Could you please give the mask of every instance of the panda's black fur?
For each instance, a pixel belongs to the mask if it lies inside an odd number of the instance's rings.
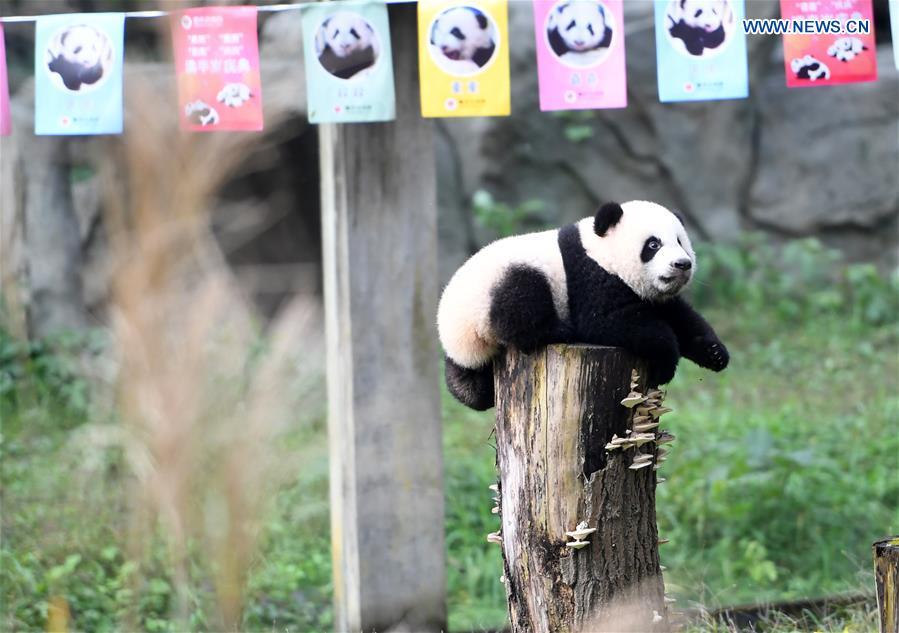
[[[103,74],[103,69],[102,64],[98,63],[91,67],[85,68],[82,64],[70,61],[61,55],[56,55],[48,65],[49,70],[58,74],[62,80],[66,88],[73,91],[77,91],[81,89],[82,84],[94,84],[102,78]]]
[[[811,79],[813,73],[817,74],[817,71],[821,68],[821,64],[815,61],[814,63],[807,65],[802,66],[796,74],[796,77],[802,79]],[[817,75],[814,77],[817,78]]]
[[[666,383],[673,378],[679,359],[683,356],[703,367],[717,371],[724,369],[729,361],[728,352],[710,325],[679,296],[662,302],[652,302],[641,298],[619,277],[608,272],[586,253],[576,224],[569,224],[558,231],[558,243],[565,271],[569,312],[567,323],[560,320],[554,307],[550,284],[542,272],[525,265],[513,266],[493,290],[491,296],[490,325],[501,343],[528,353],[551,343],[579,343],[622,347],[647,360],[650,367],[648,382],[652,387]],[[476,410],[486,410],[494,405],[493,367],[491,362],[477,369],[464,368],[446,357],[446,378],[449,391],[461,402]],[[594,231],[601,236],[619,221],[623,213],[619,204],[609,203],[600,208],[594,219]]]
[[[670,27],[669,32],[672,37],[681,39],[690,54],[696,56],[702,55],[705,49],[713,49],[718,47],[724,42],[726,34],[723,25],[711,32],[707,32],[702,28],[690,26],[681,19],[676,23]]]
[[[490,47],[482,47],[477,49],[471,60],[479,67],[482,67],[488,63],[493,56],[496,46],[492,41]]]

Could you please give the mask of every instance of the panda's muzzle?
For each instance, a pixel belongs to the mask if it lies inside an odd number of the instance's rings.
[[[670,263],[671,275],[662,275],[658,277],[659,281],[666,285],[681,287],[689,281],[691,276],[692,262],[689,258],[684,258]]]

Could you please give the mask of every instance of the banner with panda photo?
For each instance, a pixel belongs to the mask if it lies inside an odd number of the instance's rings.
[[[359,3],[324,3],[304,9],[303,30],[308,106],[308,118],[311,123],[335,123],[387,121],[395,119],[395,93],[388,11],[383,1]]]
[[[541,111],[578,109],[623,108],[627,103],[622,0],[534,0],[534,13],[540,104]]]
[[[788,87],[803,87],[873,81],[877,79],[875,38],[874,33],[872,0],[781,0],[781,16],[785,19],[837,19],[843,22],[849,19],[868,19],[871,26],[870,34],[784,34],[783,39],[786,82]]]
[[[40,16],[36,19],[35,42],[35,135],[70,135],[121,134],[123,126],[123,81],[124,13],[92,13],[88,14],[67,14]]]
[[[10,106],[8,86],[8,79],[5,50],[4,34],[2,24],[0,24],[0,136],[8,136],[11,132],[11,121]]]
[[[889,10],[891,25],[891,35],[895,67],[899,70],[899,0],[889,0]]]
[[[253,6],[205,7],[179,11],[172,14],[171,25],[175,64],[178,81],[179,117],[182,129],[193,131],[258,131],[263,129],[263,115],[257,32],[257,8]]]
[[[749,89],[748,58],[746,36],[742,27],[745,11],[745,0],[655,0],[655,28],[658,83],[660,102],[669,102],[747,98]]]
[[[419,59],[422,113],[424,117],[505,116],[511,112],[508,16],[508,0],[421,0],[418,4]]]

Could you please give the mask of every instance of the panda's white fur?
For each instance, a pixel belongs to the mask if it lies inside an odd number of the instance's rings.
[[[513,265],[526,265],[543,273],[549,283],[557,315],[563,321],[568,319],[568,303],[566,275],[558,242],[559,229],[510,237],[493,242],[471,257],[452,277],[442,295],[438,309],[438,332],[446,355],[461,367],[481,368],[499,352],[499,343],[490,323],[491,292]],[[577,223],[582,245],[588,256],[610,273],[616,275],[640,297],[649,300],[661,300],[675,295],[688,283],[695,268],[695,254],[683,225],[673,213],[661,205],[645,201],[632,201],[620,205],[624,215],[602,238],[594,232],[594,217],[587,217]],[[654,235],[663,245],[648,263],[641,261],[641,251],[646,241]],[[689,257],[693,272],[671,278],[672,263]]]
[[[217,96],[217,101],[222,103],[227,106],[233,108],[241,106],[253,96],[248,85],[241,83],[235,82],[225,84],[219,92]]]
[[[843,37],[834,41],[827,51],[828,55],[835,58],[840,61],[845,62],[849,62],[862,53],[867,48],[861,39],[853,37]]]
[[[349,11],[338,11],[325,20],[317,34],[316,41],[316,50],[318,55],[322,54],[326,48],[330,48],[337,57],[343,58],[368,48],[373,48],[376,57],[378,53],[377,40],[371,27],[359,14]]]
[[[202,100],[195,100],[186,104],[184,112],[189,121],[202,126],[215,125],[219,124],[220,118],[218,112]]]
[[[430,42],[436,54],[441,55],[452,61],[474,63],[479,67],[484,65],[489,57],[479,53],[493,49],[495,45],[495,36],[493,26],[483,13],[472,7],[462,6],[451,8],[445,11],[435,20],[430,35]]]
[[[607,26],[604,11],[601,5],[594,0],[574,0],[559,6],[551,12],[547,25],[549,30],[555,29],[569,51],[577,53],[581,53],[597,49],[604,38]]]
[[[827,80],[830,79],[830,70],[828,66],[811,55],[805,55],[804,57],[791,59],[791,68],[797,78],[815,81],[821,79]]]
[[[678,16],[688,26],[710,32],[722,27],[727,6],[723,0],[684,0],[678,4],[679,11]]]
[[[568,307],[565,275],[561,254],[557,243],[558,229],[500,239],[483,248],[466,261],[453,276],[443,292],[438,309],[438,332],[446,354],[461,366],[472,368],[482,366],[498,352],[498,343],[490,327],[489,318],[492,289],[511,265],[524,264],[541,271],[549,281],[557,313],[563,318],[567,318]]]

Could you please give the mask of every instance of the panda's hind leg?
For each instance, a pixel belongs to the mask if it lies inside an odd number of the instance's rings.
[[[489,321],[493,334],[501,344],[529,353],[544,345],[554,342],[561,342],[563,327],[556,313],[550,283],[542,272],[526,265],[517,265],[509,268],[494,288],[491,294]]]

